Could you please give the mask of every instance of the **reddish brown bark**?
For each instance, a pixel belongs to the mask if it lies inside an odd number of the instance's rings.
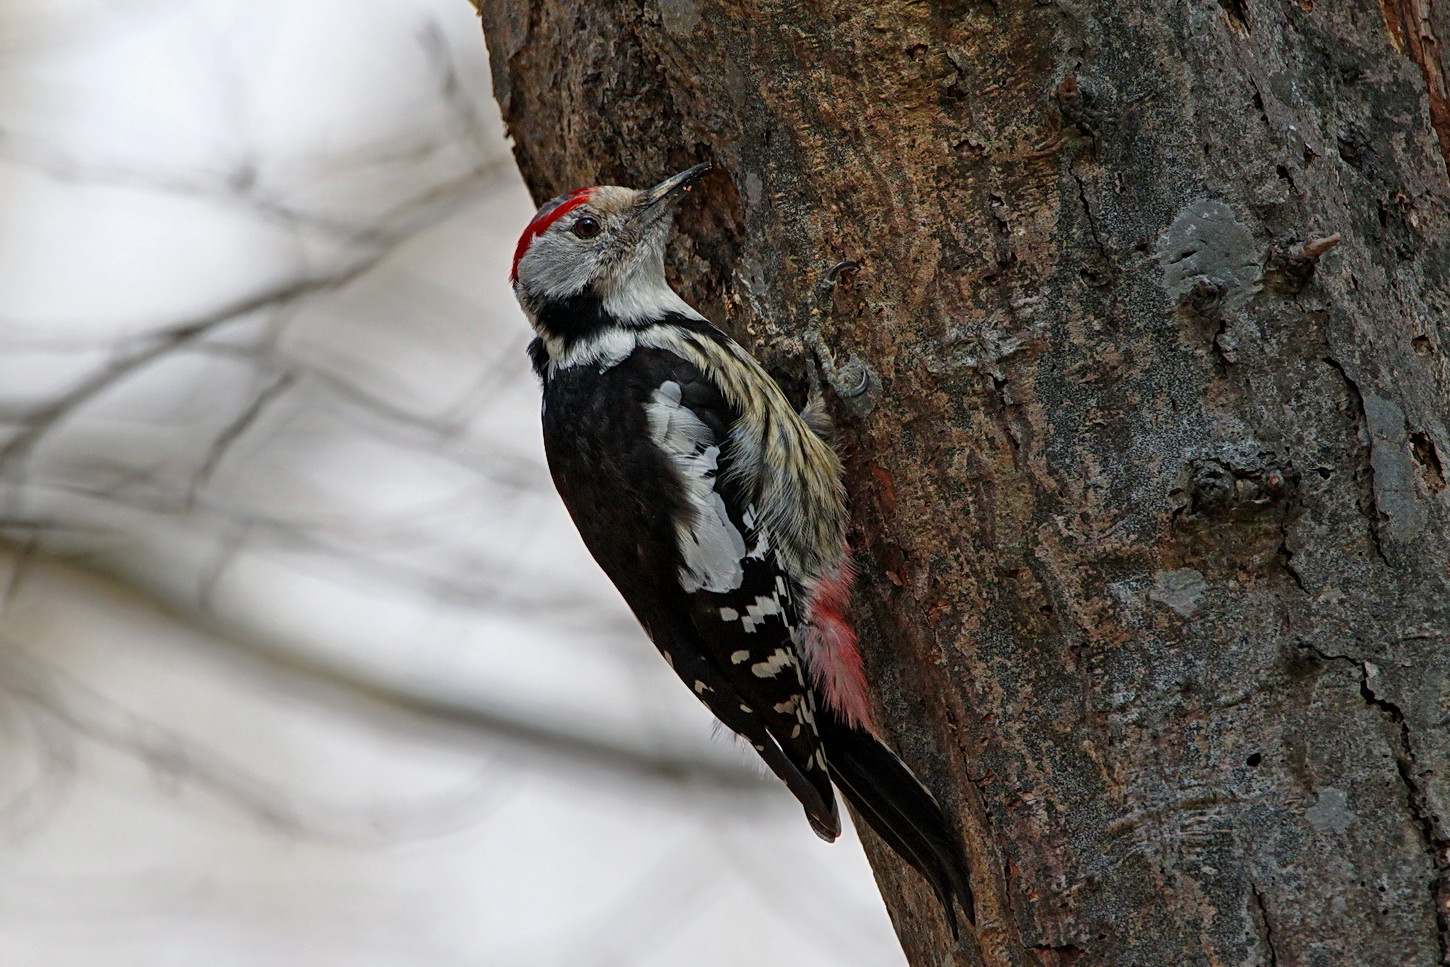
[[[1436,25],[1438,18],[1433,0],[1379,0],[1390,42],[1401,52],[1412,59],[1424,77],[1431,122],[1439,140],[1441,154],[1450,165],[1450,97],[1447,93],[1446,67]]]

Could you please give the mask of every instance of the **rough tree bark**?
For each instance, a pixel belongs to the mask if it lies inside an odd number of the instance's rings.
[[[1439,38],[1450,38],[1447,0],[1146,0],[799,2],[760,0],[486,0],[481,10],[497,89],[522,170],[539,199],[584,183],[646,184],[704,158],[720,167],[683,210],[673,269],[682,290],[799,390],[811,358],[835,387],[863,573],[859,610],[879,715],[894,743],[958,815],[976,869],[980,929],[953,954],[924,885],[876,841],[866,847],[913,965],[1449,964],[1450,616],[1446,596],[1450,266],[1446,199],[1450,114]]]

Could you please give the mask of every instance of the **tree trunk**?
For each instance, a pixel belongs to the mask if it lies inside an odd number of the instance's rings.
[[[866,846],[910,962],[919,965],[1449,964],[1450,652],[1445,474],[1450,300],[1446,171],[1450,118],[1439,38],[1450,38],[1450,2],[1201,0],[783,2],[767,0],[487,0],[482,9],[497,90],[523,172],[538,198],[592,182],[644,185],[705,158],[720,167],[683,208],[672,264],[681,291],[800,393],[812,361],[831,386],[847,464],[862,579],[857,609],[878,715],[890,739],[959,818],[975,869],[980,924],[953,953],[926,885],[869,836]]]

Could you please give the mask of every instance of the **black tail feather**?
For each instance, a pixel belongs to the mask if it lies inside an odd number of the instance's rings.
[[[942,904],[953,938],[960,936],[953,900],[959,902],[970,923],[975,921],[974,901],[964,851],[953,825],[948,821],[936,799],[897,756],[869,731],[849,726],[824,709],[819,721],[832,776],[845,798],[883,841],[923,875]]]

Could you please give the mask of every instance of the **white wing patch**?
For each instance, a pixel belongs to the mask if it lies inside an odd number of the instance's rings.
[[[666,381],[655,392],[645,408],[652,439],[672,461],[682,478],[689,504],[695,511],[693,519],[677,522],[677,536],[684,561],[679,577],[684,590],[691,593],[701,590],[719,593],[735,590],[743,581],[743,560],[746,555],[745,539],[729,518],[723,498],[715,489],[720,449],[711,432],[693,411],[681,403],[682,387],[675,381]]]
[[[768,617],[783,614],[779,594],[757,596],[752,604],[747,606],[745,613],[739,617],[746,633],[754,633],[757,626],[764,624]]]
[[[784,668],[793,664],[793,659],[789,651],[783,648],[776,650],[764,660],[751,665],[751,671],[757,677],[765,678],[773,677]]]

